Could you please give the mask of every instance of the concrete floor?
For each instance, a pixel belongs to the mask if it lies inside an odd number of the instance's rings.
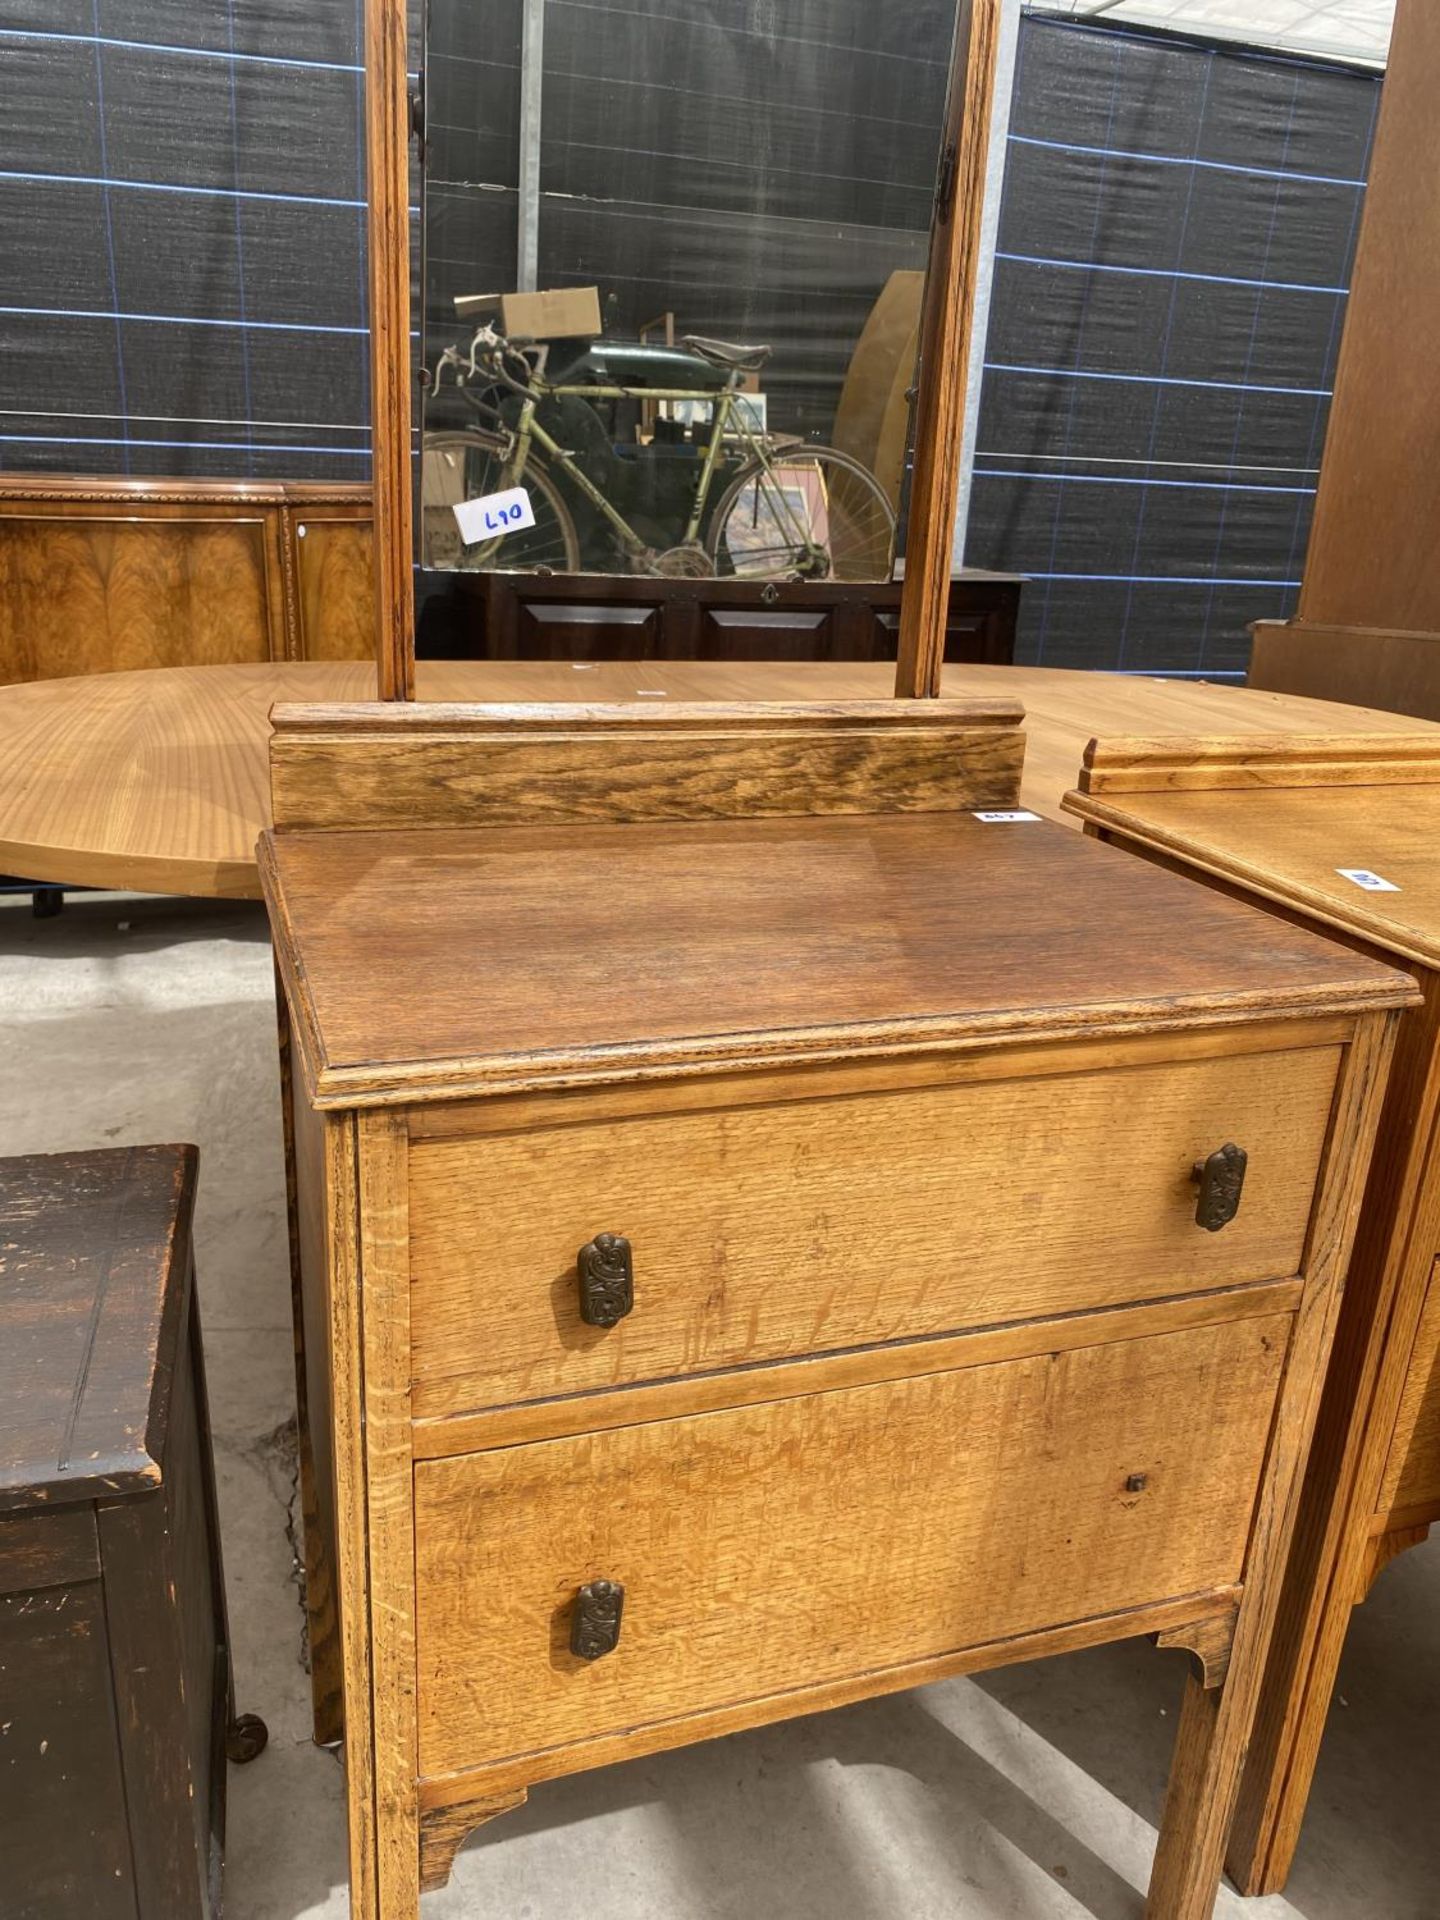
[[[1129,1644],[930,1688],[554,1783],[470,1840],[448,1890],[425,1901],[426,1920],[722,1920],[1139,1920],[1182,1676],[1182,1658]],[[0,904],[0,1154],[191,1139],[202,1151],[197,1237],[240,1704],[267,1717],[272,1743],[259,1763],[233,1771],[226,1920],[340,1920],[346,1913],[342,1768],[310,1743],[295,1559],[291,1352],[270,956],[263,912],[251,907],[77,895],[59,920],[34,922],[25,903]],[[1356,1619],[1299,1861],[1287,1896],[1247,1903],[1224,1891],[1216,1913],[1262,1920],[1437,1920],[1440,1905],[1440,1553],[1434,1543],[1395,1562]]]

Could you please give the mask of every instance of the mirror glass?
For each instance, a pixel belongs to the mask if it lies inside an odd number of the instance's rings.
[[[429,0],[425,84],[422,564],[430,569],[853,581],[890,579],[902,520],[918,329],[955,16],[954,0],[685,0]]]

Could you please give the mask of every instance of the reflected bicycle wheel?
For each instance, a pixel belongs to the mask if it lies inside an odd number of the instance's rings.
[[[454,431],[425,437],[421,485],[421,560],[424,567],[445,571],[516,571],[577,572],[580,566],[579,542],[572,517],[551,476],[533,456],[528,460],[521,483],[529,495],[536,525],[468,546],[462,539],[453,509],[457,505],[513,486],[503,456],[503,443],[477,431]]]
[[[707,545],[719,575],[743,579],[813,579],[872,583],[891,577],[896,516],[878,482],[861,463],[834,448],[798,444],[745,467],[722,496],[711,521]]]

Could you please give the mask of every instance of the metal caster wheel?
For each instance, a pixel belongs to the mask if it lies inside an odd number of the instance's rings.
[[[242,1714],[229,1724],[226,1735],[226,1751],[228,1759],[234,1764],[246,1764],[257,1758],[264,1750],[268,1742],[268,1729],[263,1719],[254,1714]]]

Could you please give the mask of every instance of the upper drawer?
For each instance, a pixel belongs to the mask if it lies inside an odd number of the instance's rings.
[[[439,1775],[759,1697],[907,1665],[1065,1623],[1228,1588],[1240,1579],[1291,1321],[1275,1315],[1249,1320],[475,1454],[419,1463],[414,1471],[420,1771]],[[570,1653],[578,1590],[602,1579],[625,1589],[617,1648],[591,1663]]]
[[[1116,1070],[945,1085],[412,1142],[410,1165],[413,1360],[416,1416],[435,1415],[1291,1275],[1298,1272],[1339,1061],[1338,1046],[1157,1063]],[[623,1234],[633,1245],[634,1309],[608,1331],[581,1320],[576,1254],[601,1233]],[[1193,1164],[1230,1140],[1247,1149],[1250,1163],[1238,1216],[1218,1233],[1197,1227]]]

